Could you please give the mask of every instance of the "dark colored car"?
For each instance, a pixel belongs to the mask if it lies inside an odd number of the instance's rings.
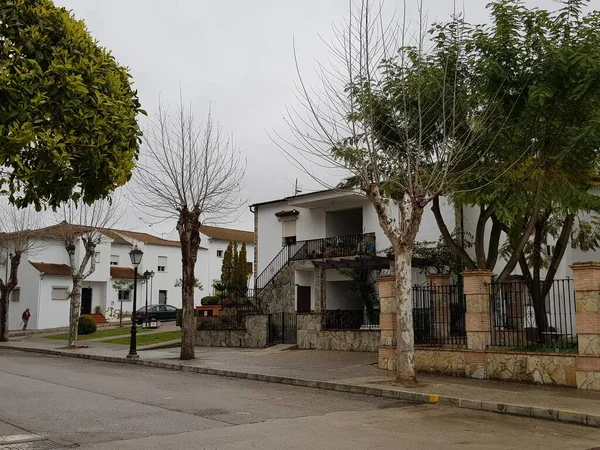
[[[154,319],[161,321],[176,321],[177,310],[174,306],[168,305],[148,305],[148,310],[146,313],[146,307],[144,306],[137,310],[135,316],[136,323],[140,324],[146,321],[146,314],[148,322]]]

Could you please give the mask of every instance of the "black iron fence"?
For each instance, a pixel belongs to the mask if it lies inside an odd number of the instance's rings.
[[[465,321],[466,303],[461,284],[452,284],[454,285],[438,286],[429,285],[423,286],[414,286],[412,290],[413,316],[414,339],[416,345],[443,346],[449,345],[456,346],[466,346],[466,325]]]
[[[323,325],[326,330],[340,330],[379,329],[379,319],[380,315],[379,310],[374,309],[370,311],[366,310],[344,310],[339,309],[335,310],[325,310],[323,317]]]
[[[268,340],[270,344],[277,344],[281,343],[286,344],[294,344],[297,340],[297,313],[281,312],[269,314],[268,321]]]
[[[577,336],[575,323],[576,303],[575,296],[571,279],[554,280],[548,292],[543,293],[543,282],[537,290],[522,280],[493,283],[489,287],[490,295],[491,347],[509,347],[525,351],[530,350],[577,351]]]

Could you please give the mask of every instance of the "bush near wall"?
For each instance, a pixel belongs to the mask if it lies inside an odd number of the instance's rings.
[[[206,296],[201,299],[201,305],[204,306],[210,306],[219,305],[221,302],[221,298],[218,296]]]
[[[79,320],[78,327],[78,335],[88,335],[97,332],[97,326],[92,318],[86,316],[82,316]]]

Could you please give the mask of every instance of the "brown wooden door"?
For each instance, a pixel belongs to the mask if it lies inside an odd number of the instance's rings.
[[[297,312],[305,313],[311,311],[311,286],[297,286]]]

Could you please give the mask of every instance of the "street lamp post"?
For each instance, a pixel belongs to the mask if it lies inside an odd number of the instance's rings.
[[[138,359],[137,348],[136,335],[137,331],[135,315],[137,308],[136,302],[137,300],[137,283],[138,267],[141,262],[143,254],[143,251],[138,249],[136,244],[133,249],[129,253],[132,265],[134,266],[134,282],[133,305],[133,310],[132,314],[131,327],[130,350],[126,358],[134,359]]]

